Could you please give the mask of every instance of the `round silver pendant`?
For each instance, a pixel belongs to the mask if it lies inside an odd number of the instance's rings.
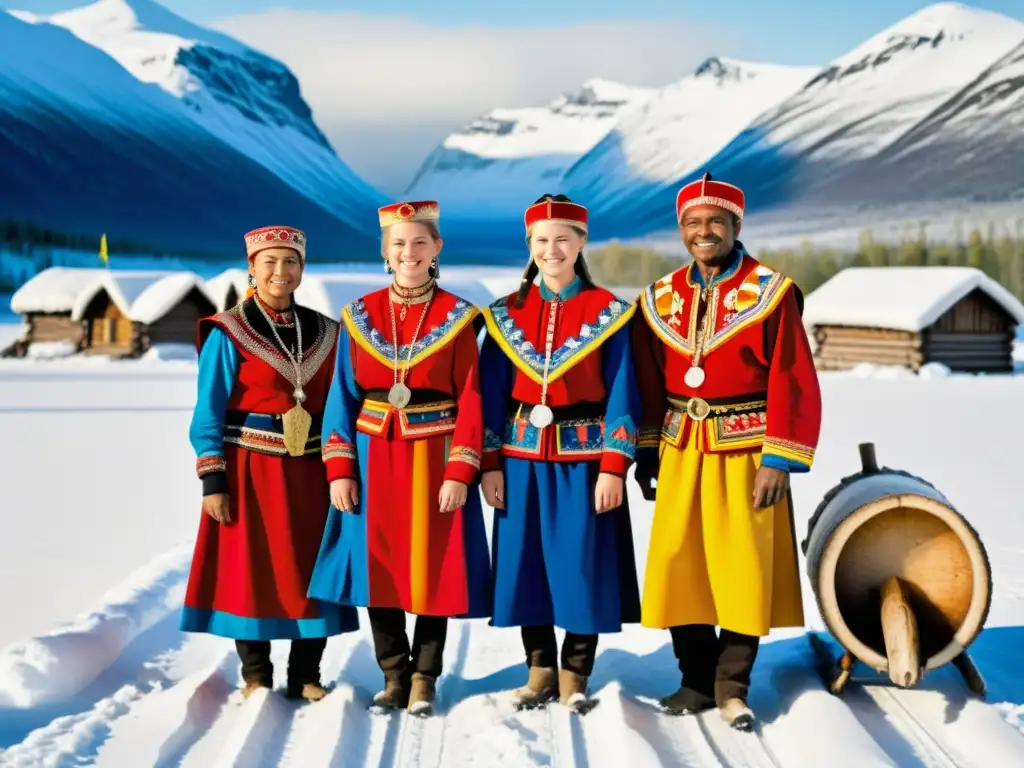
[[[549,426],[553,421],[553,412],[548,406],[541,404],[533,406],[530,415],[529,420],[532,425],[538,428],[543,428]]]
[[[703,384],[706,378],[706,375],[703,369],[699,367],[693,366],[687,372],[684,377],[684,381],[687,386],[693,388],[698,388]]]
[[[390,404],[399,409],[404,408],[411,401],[411,390],[403,383],[397,383],[392,386],[388,394],[388,400]]]

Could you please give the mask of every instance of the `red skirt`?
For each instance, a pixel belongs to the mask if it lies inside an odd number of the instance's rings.
[[[302,637],[325,637],[359,629],[355,609],[320,602],[306,595],[327,518],[330,501],[325,469],[319,456],[281,457],[258,453],[229,444],[225,446],[231,523],[223,524],[202,513],[185,599],[180,629],[248,640],[290,639]]]
[[[309,593],[321,599],[351,606],[400,608],[412,614],[470,618],[490,616],[490,562],[478,482],[469,485],[466,505],[450,513],[440,513],[439,497],[449,453],[449,438],[440,435],[409,441],[391,440],[358,432],[357,453],[360,457],[360,500],[355,513],[344,513],[332,507]]]

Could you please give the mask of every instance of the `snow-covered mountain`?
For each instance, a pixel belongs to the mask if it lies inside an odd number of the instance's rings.
[[[141,82],[154,85],[183,102],[196,123],[269,169],[290,185],[351,225],[363,228],[374,223],[373,208],[385,202],[380,194],[353,172],[337,155],[314,121],[311,110],[302,97],[298,80],[285,65],[220,33],[207,30],[181,18],[152,0],[99,0],[89,5],[45,18],[51,24],[65,28],[81,40],[106,52]]]
[[[1024,190],[1024,135],[1020,113],[1024,23],[1004,15],[955,3],[940,3],[921,10],[876,35],[826,67],[802,89],[753,123],[706,165],[713,174],[744,186],[751,211],[797,206],[807,209],[942,201],[954,198],[997,199]],[[681,179],[659,193],[653,203],[671,211],[671,195]],[[639,225],[639,211],[632,212],[633,220]]]
[[[71,233],[108,233],[112,238],[134,241],[180,252],[213,253],[244,253],[240,235],[248,228],[274,222],[292,222],[309,230],[311,254],[336,257],[339,243],[350,253],[372,253],[378,248],[375,238],[343,221],[249,156],[201,126],[183,101],[137,79],[107,54],[81,41],[63,28],[46,23],[30,23],[0,11],[0,163],[5,183],[0,186],[0,210],[5,218],[14,217]]]
[[[698,170],[754,119],[795,92],[819,71],[817,67],[800,67],[746,62],[716,57],[704,62],[690,75],[662,89],[644,103],[624,116],[602,140],[573,165],[564,178],[571,196],[578,197],[600,215],[602,207],[653,183],[672,181]]]
[[[628,86],[605,80],[593,79],[586,81],[578,91],[564,94],[545,106],[493,110],[447,138],[426,160],[405,192],[406,196],[438,199],[447,213],[456,215],[469,213],[475,216],[503,215],[510,211],[520,211],[545,192],[557,192],[564,174],[571,165],[601,140],[623,115],[652,96],[656,89]]]

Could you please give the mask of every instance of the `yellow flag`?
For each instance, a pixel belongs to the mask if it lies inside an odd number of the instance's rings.
[[[101,238],[100,248],[99,255],[100,260],[107,266],[109,266],[108,259],[108,251],[106,234],[104,233]]]

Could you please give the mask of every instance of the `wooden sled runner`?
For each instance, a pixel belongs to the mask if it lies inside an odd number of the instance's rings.
[[[970,524],[933,485],[902,471],[877,467],[873,443],[859,445],[862,468],[829,491],[809,522],[808,536],[802,544],[815,597],[826,627],[843,651],[835,653],[824,636],[814,632],[807,634],[829,691],[840,695],[859,667],[874,671],[870,682],[880,682],[885,675],[892,684],[906,689],[916,686],[928,671],[950,663],[961,673],[969,690],[980,698],[985,696],[985,682],[966,650],[982,630],[990,608],[992,590],[991,573],[985,548]]]

